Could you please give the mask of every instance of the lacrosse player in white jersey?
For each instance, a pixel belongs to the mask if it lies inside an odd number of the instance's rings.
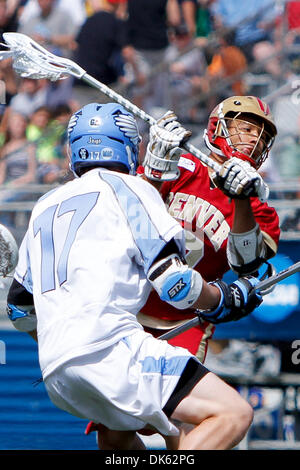
[[[141,449],[145,447],[136,432],[143,429],[155,430],[164,436],[168,447],[174,449],[229,449],[238,444],[249,428],[253,415],[252,408],[236,391],[208,370],[186,349],[175,347],[146,333],[136,319],[136,315],[145,303],[151,289],[155,289],[163,300],[180,309],[205,309],[204,317],[215,323],[238,319],[254,310],[262,301],[261,295],[253,289],[259,280],[253,277],[242,278],[230,285],[217,281],[209,284],[185,262],[184,230],[168,213],[158,191],[142,178],[135,176],[138,160],[139,134],[135,118],[120,105],[91,103],[85,106],[73,115],[69,124],[70,163],[76,178],[42,197],[34,207],[27,232],[19,250],[19,260],[8,296],[8,315],[15,327],[37,338],[40,364],[45,385],[50,398],[56,406],[78,417],[102,424],[106,432],[104,449],[120,449]],[[162,144],[155,147],[167,160],[173,158],[181,144],[191,134],[178,124],[173,113],[168,113],[156,130]],[[180,422],[188,424],[183,428],[176,425]]]

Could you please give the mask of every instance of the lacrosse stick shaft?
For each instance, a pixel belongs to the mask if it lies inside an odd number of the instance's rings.
[[[262,291],[269,288],[290,276],[300,271],[300,261],[299,261],[292,265],[288,268],[279,272],[272,276],[258,283],[254,288],[256,291],[260,290]],[[157,339],[168,340],[186,331],[195,326],[199,325],[199,317],[197,316],[187,321],[175,328],[174,328],[161,336]],[[263,292],[260,293],[264,296]]]
[[[95,79],[85,72],[81,77],[81,79],[90,85],[97,89],[110,98],[123,106],[127,111],[131,112],[136,116],[149,123],[149,125],[155,124],[156,120],[151,116],[145,112],[125,98],[104,84]],[[188,142],[186,142],[181,146],[186,150],[215,171],[218,172],[220,168],[220,165],[198,149]]]
[[[158,337],[158,339],[163,340],[167,340],[171,339],[180,334],[198,325],[199,325],[199,317],[195,317],[191,319],[178,326]]]

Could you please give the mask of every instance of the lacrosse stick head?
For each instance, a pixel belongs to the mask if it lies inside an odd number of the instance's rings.
[[[85,72],[84,70],[72,61],[53,54],[26,35],[19,33],[4,33],[3,36],[5,43],[1,44],[9,49],[0,54],[0,60],[11,57],[13,69],[21,76],[27,78],[38,79],[45,78],[54,81],[66,78],[71,75],[77,78],[81,78]]]
[[[15,239],[12,234],[4,225],[0,224],[0,276],[6,277],[10,273],[14,270],[17,264],[18,260],[18,247]]]

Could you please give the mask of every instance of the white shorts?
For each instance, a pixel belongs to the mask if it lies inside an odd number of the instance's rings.
[[[186,349],[169,345],[166,341],[155,339],[152,335],[139,330],[132,335],[124,338],[114,345],[101,351],[73,359],[54,370],[45,380],[45,385],[51,401],[58,407],[78,417],[102,424],[113,430],[139,430],[149,425],[165,435],[178,435],[178,430],[169,419],[163,408],[173,402],[174,407],[186,395],[199,379],[198,370],[192,384],[184,385],[181,391],[181,398],[174,401],[172,394],[188,362],[195,363],[189,359],[194,358]],[[202,365],[197,361],[196,368],[204,369]]]

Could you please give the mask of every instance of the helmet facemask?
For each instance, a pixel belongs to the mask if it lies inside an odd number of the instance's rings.
[[[204,137],[206,145],[212,152],[224,158],[238,157],[249,162],[254,168],[258,169],[266,159],[275,139],[276,129],[269,114],[264,115],[259,107],[261,102],[256,97],[235,97],[226,100],[219,105],[212,113],[209,120],[208,128],[205,132]],[[223,113],[223,106],[224,102],[226,105]],[[240,110],[235,110],[240,106]],[[241,98],[241,101],[236,99]]]
[[[255,168],[259,168],[266,159],[274,140],[274,137],[267,130],[264,122],[259,125],[255,123],[255,119],[252,119],[244,115],[238,115],[233,118],[225,118],[225,134],[227,143],[231,149],[232,153],[238,152],[240,154],[244,154],[245,157],[240,156],[240,158],[244,159],[250,162]],[[242,139],[244,135],[246,138]]]

